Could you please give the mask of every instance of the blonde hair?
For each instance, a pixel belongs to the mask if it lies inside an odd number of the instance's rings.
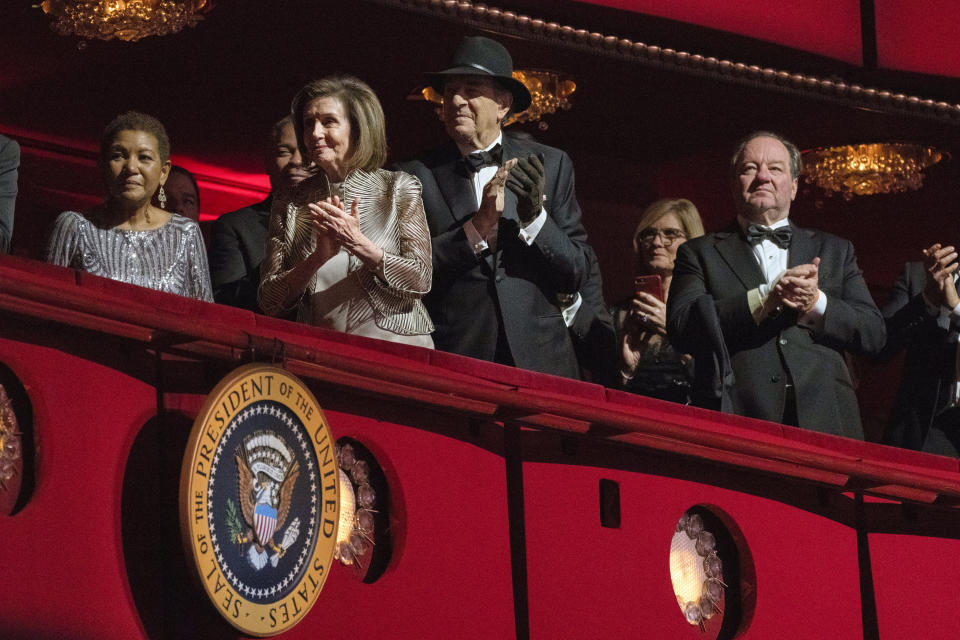
[[[359,169],[371,171],[381,168],[387,159],[387,149],[384,112],[376,94],[366,83],[352,76],[330,76],[308,83],[294,97],[291,108],[291,115],[301,155],[305,160],[311,157],[303,145],[303,113],[311,101],[323,97],[335,97],[342,103],[349,119],[351,130],[352,155],[347,160],[347,170]]]
[[[645,209],[633,234],[633,245],[635,253],[639,254],[639,235],[665,215],[673,212],[679,218],[687,238],[690,239],[704,235],[705,231],[698,210],[691,201],[681,198],[664,198],[654,202]]]

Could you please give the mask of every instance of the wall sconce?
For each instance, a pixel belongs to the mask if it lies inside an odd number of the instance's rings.
[[[686,512],[676,525],[670,548],[670,569],[672,585],[679,605],[687,622],[705,631],[707,622],[717,614],[723,614],[724,595],[723,564],[717,552],[715,535],[705,529],[702,517],[697,513]]]
[[[0,384],[0,491],[5,493],[10,492],[14,497],[19,486],[19,478],[22,474],[22,461],[21,440],[22,434],[18,431],[17,420],[10,401],[3,386]]]
[[[385,475],[371,452],[357,440],[345,437],[337,440],[337,458],[340,476],[340,519],[334,556],[342,565],[354,567],[357,576],[365,583],[372,583],[382,575],[392,554],[389,512],[389,489]]]

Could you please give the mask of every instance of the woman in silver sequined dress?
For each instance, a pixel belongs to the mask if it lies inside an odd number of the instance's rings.
[[[292,192],[274,197],[258,296],[260,307],[269,315],[285,315],[296,309],[299,321],[358,335],[432,348],[432,323],[421,299],[430,289],[432,269],[430,236],[423,209],[420,181],[405,173],[382,170],[386,157],[384,114],[375,93],[364,83],[352,77],[330,77],[307,84],[293,100],[292,116],[302,156],[312,161],[320,171],[295,187]]]
[[[49,247],[47,261],[116,280],[197,299],[213,301],[205,249],[198,226],[193,220],[151,205],[151,198],[159,188],[161,204],[164,200],[162,189],[170,171],[170,144],[163,125],[150,115],[128,111],[114,119],[106,128],[101,139],[99,166],[107,192],[106,200],[88,212],[65,211],[58,217]]]

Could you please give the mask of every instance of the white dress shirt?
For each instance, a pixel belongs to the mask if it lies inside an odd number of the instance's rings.
[[[766,302],[773,287],[788,268],[789,250],[782,248],[771,240],[766,238],[758,242],[752,243],[752,250],[766,281],[757,290],[761,304],[759,309],[755,310],[754,316],[758,323],[762,320],[765,314],[759,313],[767,308]],[[798,318],[798,324],[808,327],[816,331],[823,328],[823,317],[827,304],[827,295],[819,289],[819,295],[817,301],[811,309]],[[784,218],[769,226],[757,225],[762,228],[777,229],[789,225],[789,220]],[[738,221],[745,233],[752,223],[742,216],[738,216]]]
[[[474,225],[471,218],[464,223],[463,227],[468,241],[476,254],[481,255],[485,250],[496,251],[496,246],[498,226],[492,227],[487,237],[483,238]],[[495,175],[499,167],[494,165],[480,167],[472,176],[476,205],[479,210],[484,187]],[[542,206],[540,214],[526,225],[522,224],[518,235],[525,244],[532,245],[543,226],[548,215]],[[492,150],[497,144],[502,144],[502,133],[500,133],[494,141],[486,148],[475,153]]]

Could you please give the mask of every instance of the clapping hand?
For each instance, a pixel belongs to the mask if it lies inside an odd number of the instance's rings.
[[[932,305],[943,306],[952,309],[960,302],[954,281],[954,275],[958,267],[957,259],[958,255],[953,246],[943,246],[939,243],[936,243],[923,250],[924,258],[924,263],[927,273],[924,295]]]
[[[526,157],[519,159],[511,171],[507,183],[507,187],[516,194],[518,199],[517,208],[518,217],[523,225],[531,222],[539,215],[542,208],[545,189],[545,180],[544,159],[542,154],[531,154]]]
[[[309,203],[308,207],[313,217],[313,223],[317,232],[317,252],[335,250],[327,259],[336,253],[341,246],[360,259],[369,267],[374,267],[382,260],[384,253],[382,248],[373,244],[362,232],[360,227],[359,210],[360,199],[354,200],[348,213],[338,195],[334,196],[315,203]]]
[[[316,247],[312,257],[319,267],[339,252],[341,248],[341,243],[337,232],[333,230],[331,224],[327,219],[327,215],[324,209],[320,207],[318,203],[309,203],[308,208],[312,217],[311,223],[316,233]],[[338,207],[340,203],[339,197],[333,199],[327,198],[325,202]]]
[[[504,209],[505,186],[511,170],[518,163],[516,158],[509,160],[500,167],[492,178],[483,188],[480,206],[473,220],[474,227],[483,238],[487,238],[492,229],[497,226]]]
[[[312,213],[318,230],[323,234],[333,238],[349,250],[358,245],[363,235],[360,231],[358,212],[359,199],[353,201],[349,214],[338,195],[315,203],[309,203],[308,206]]]
[[[779,303],[796,311],[801,314],[809,312],[814,306],[819,298],[818,281],[818,274],[820,258],[816,256],[810,264],[799,265],[786,270],[773,287],[772,294]]]

